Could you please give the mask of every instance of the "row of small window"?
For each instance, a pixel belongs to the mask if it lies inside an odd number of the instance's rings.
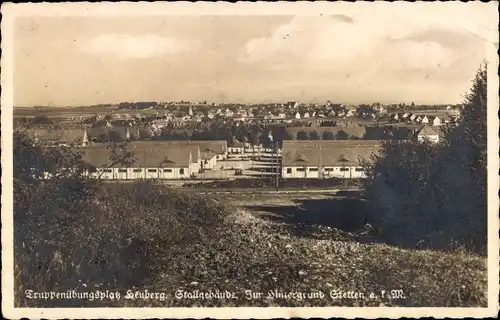
[[[149,173],[153,173],[162,172],[162,170],[163,170],[164,173],[172,173],[173,171],[172,169],[168,169],[166,168],[164,169],[147,169],[148,174]],[[143,171],[143,169],[133,169],[132,172],[137,173],[139,173]],[[111,169],[104,169],[103,171],[106,173],[111,173],[114,171]],[[127,169],[118,169],[118,172],[121,173],[126,173],[127,171]],[[184,170],[182,167],[179,171],[180,174],[184,174]],[[96,172],[95,170],[92,172]]]
[[[317,172],[318,170],[318,168],[308,168],[309,172]],[[296,168],[296,171],[299,172],[305,172],[306,169],[304,168]],[[350,171],[349,170],[349,168],[345,168],[344,166],[344,168],[340,168],[339,171],[344,172]],[[364,172],[363,168],[355,168],[355,171],[358,172]],[[326,172],[330,172],[335,170],[332,168],[326,168],[324,169]],[[292,173],[292,169],[291,168],[287,168],[287,173]]]

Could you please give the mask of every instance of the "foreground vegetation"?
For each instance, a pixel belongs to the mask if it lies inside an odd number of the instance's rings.
[[[272,204],[274,199],[212,199],[145,182],[100,188],[87,203],[76,212],[50,210],[43,214],[25,214],[16,210],[15,223],[15,269],[16,305],[29,307],[72,306],[303,306],[486,306],[486,262],[484,258],[463,252],[445,253],[429,251],[406,250],[371,242],[375,239],[356,232],[347,232],[328,227],[297,225],[292,228],[286,223],[268,221],[244,209],[247,205]],[[120,292],[121,300],[34,300],[26,296],[27,290],[37,292],[74,290],[78,292]],[[326,297],[314,299],[267,299],[267,292],[274,290],[285,292],[323,292]],[[176,298],[180,289],[186,292],[232,292],[240,299],[200,299]],[[124,299],[128,290],[164,293],[163,299]],[[329,294],[338,290],[362,292],[365,297],[333,299]],[[264,293],[264,297],[251,300],[245,299],[245,290]],[[291,205],[291,199],[279,199],[278,205]],[[297,234],[295,230],[308,230],[308,236]],[[369,297],[372,292],[378,297]]]

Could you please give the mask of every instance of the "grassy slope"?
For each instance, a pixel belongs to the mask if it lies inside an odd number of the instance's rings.
[[[154,281],[150,281],[138,289],[167,293],[167,301],[153,300],[129,300],[92,302],[88,306],[261,306],[431,306],[437,307],[450,306],[486,306],[486,262],[484,258],[458,252],[453,254],[428,251],[405,250],[381,244],[361,243],[354,240],[354,235],[334,229],[317,230],[316,237],[305,237],[296,235],[282,223],[271,222],[257,217],[256,213],[242,209],[245,204],[261,204],[289,205],[294,202],[285,196],[270,198],[221,197],[214,205],[223,204],[229,211],[228,224],[224,230],[217,231],[217,236],[207,242],[182,246],[173,257],[164,257],[164,261],[158,261],[161,272]],[[326,298],[295,300],[261,298],[247,301],[244,297],[245,289],[266,293],[270,290],[309,292],[319,290],[326,294]],[[175,299],[175,290],[195,291],[234,291],[240,298],[235,300],[220,300]],[[329,292],[333,290],[354,290],[365,294],[365,299],[330,299]],[[379,294],[384,289],[390,296],[390,290],[403,290],[405,299],[382,299]],[[371,291],[379,298],[369,298]],[[105,286],[88,285],[106,290]]]
[[[163,278],[154,286],[150,287],[150,291],[166,291],[171,297],[175,290],[208,290],[233,291],[239,295],[239,300],[192,301],[171,299],[163,302],[153,300],[152,305],[159,306],[365,306],[432,306],[436,307],[455,306],[486,306],[486,260],[465,254],[445,254],[437,252],[404,250],[380,244],[363,244],[352,242],[332,231],[332,240],[321,240],[302,238],[284,234],[276,227],[266,226],[259,222],[245,221],[242,225],[242,235],[247,236],[238,246],[240,252],[230,257],[234,261],[246,261],[246,265],[241,264],[238,276],[228,279],[218,274],[214,276],[194,276],[190,279],[197,284],[172,278],[167,271]],[[309,300],[276,300],[264,298],[249,301],[244,299],[244,290],[264,292],[275,289],[282,291],[294,291],[309,292],[320,290],[327,296],[323,299]],[[357,291],[365,293],[365,299],[331,299],[328,295],[331,290]],[[404,291],[405,299],[381,299],[381,290],[389,291],[397,289]],[[143,305],[140,301],[128,301],[126,305]],[[369,292],[377,294],[379,298],[369,299]]]

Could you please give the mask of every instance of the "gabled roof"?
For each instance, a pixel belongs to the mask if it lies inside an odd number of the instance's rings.
[[[211,152],[200,152],[201,159],[204,160],[209,160],[217,156],[215,155],[217,154],[215,154]]]
[[[209,151],[218,154],[223,154],[227,153],[227,141],[223,140],[205,140],[199,141],[191,140],[193,141],[188,141],[188,143],[198,145],[200,149],[201,152],[205,152]]]
[[[118,142],[125,141],[127,137],[127,126],[115,126],[113,127],[99,126],[97,127],[86,128],[88,138],[90,141],[95,140],[100,141],[98,142],[105,141],[113,141]]]
[[[354,166],[359,165],[359,159],[369,159],[370,155],[379,151],[382,144],[381,140],[325,140],[307,141],[285,140],[283,143],[283,166],[318,166],[319,163],[322,166]]]
[[[134,140],[145,139],[149,138],[155,135],[152,129],[153,128],[142,126],[134,126],[129,128],[130,136],[130,138]]]
[[[135,160],[129,167],[159,168],[164,167],[168,168],[179,167],[188,167],[192,161],[191,150],[188,148],[163,148],[159,145],[155,144],[131,143],[126,144],[126,150],[134,154]],[[107,144],[96,144],[92,146],[83,148],[84,155],[83,160],[96,167],[107,167],[112,161],[110,160],[111,152],[107,147]],[[125,165],[116,164],[112,167],[125,167]]]
[[[67,129],[53,128],[35,128],[28,131],[28,135],[37,140],[42,141],[54,143],[77,144],[83,142],[84,132],[84,128]]]
[[[192,148],[192,153],[197,154],[203,152],[211,152],[217,154],[225,154],[227,151],[227,141],[223,140],[199,140],[201,141],[193,140],[166,140],[164,141],[135,141],[132,143],[150,143],[154,144],[158,146],[163,146],[163,148],[178,148],[187,147]]]
[[[296,155],[295,161],[298,162],[307,162],[308,160],[307,156],[299,150]]]
[[[418,131],[417,135],[421,136],[438,135],[439,135],[439,133],[434,127],[425,125]]]

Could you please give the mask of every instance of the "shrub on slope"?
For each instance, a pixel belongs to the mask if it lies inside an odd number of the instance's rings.
[[[102,189],[77,212],[61,212],[56,208],[51,208],[44,214],[33,219],[21,212],[16,212],[15,223],[16,237],[15,256],[16,288],[18,288],[16,303],[31,303],[23,298],[25,290],[44,291],[88,290],[92,288],[128,289],[154,282],[168,261],[177,259],[175,248],[181,247],[186,248],[209,241],[224,224],[226,211],[209,199],[175,191],[175,190],[145,182],[118,186],[115,190]],[[66,303],[80,304],[82,301],[67,300]],[[45,197],[50,198],[50,193],[46,192]],[[83,288],[79,284],[88,286]]]

